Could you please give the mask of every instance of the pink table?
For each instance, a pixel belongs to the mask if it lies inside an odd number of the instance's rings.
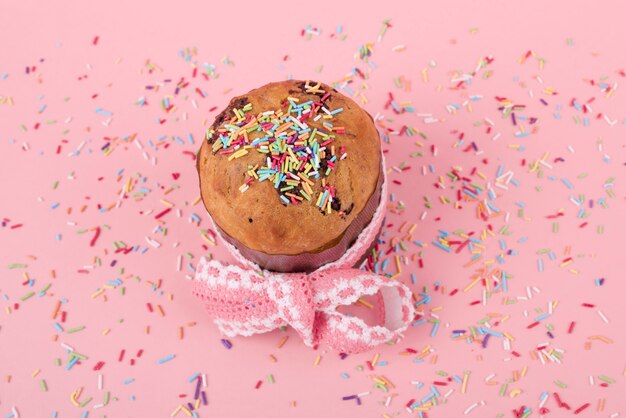
[[[281,5],[179,1],[171,4],[90,2],[14,2],[2,6],[0,16],[0,177],[2,184],[0,244],[0,417],[143,417],[180,416],[260,417],[527,416],[616,416],[625,412],[623,237],[626,233],[624,176],[626,116],[623,5],[619,2],[527,2],[506,6],[501,2],[412,2],[347,5],[340,2],[286,3]],[[207,218],[200,202],[193,158],[206,127],[231,97],[264,83],[289,77],[350,84],[343,88],[377,118],[385,143],[392,197],[378,270],[412,286],[422,314],[400,343],[343,359],[325,347],[307,349],[292,330],[233,340],[230,351],[191,293],[188,278],[201,255],[230,260],[224,249],[206,239]]]

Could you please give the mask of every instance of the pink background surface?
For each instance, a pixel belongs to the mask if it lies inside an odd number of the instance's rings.
[[[609,416],[626,411],[623,276],[625,126],[626,118],[623,3],[537,2],[504,6],[502,2],[391,2],[349,5],[338,2],[288,3],[272,6],[182,1],[166,5],[152,3],[16,2],[0,5],[0,181],[2,186],[0,242],[0,416],[10,416],[14,407],[22,417],[73,416],[142,417],[169,416],[181,402],[193,401],[195,385],[187,380],[197,373],[206,373],[208,405],[199,408],[197,416],[328,417],[408,416],[405,404],[428,396],[434,381],[441,382],[437,405],[426,408],[428,417],[458,416],[479,401],[469,416],[516,416],[512,411],[528,406],[531,416],[568,416],[588,402],[580,416]],[[295,78],[339,82],[357,66],[368,78],[355,77],[350,87],[368,97],[364,107],[397,133],[406,125],[428,136],[392,135],[385,145],[395,208],[388,211],[385,252],[391,239],[404,240],[407,249],[390,253],[386,272],[396,274],[394,255],[408,256],[398,279],[432,298],[419,308],[427,320],[441,322],[434,337],[431,321],[410,328],[400,343],[341,360],[335,351],[307,349],[292,330],[232,340],[232,350],[226,350],[214,325],[191,295],[187,276],[202,254],[230,261],[223,248],[209,246],[200,234],[208,226],[202,204],[192,205],[199,192],[192,158],[205,129],[229,98],[272,80]],[[486,177],[470,176],[481,187],[494,182],[500,163],[520,184],[499,192],[494,204],[510,217],[477,218],[477,202],[443,203],[440,196],[455,202],[460,184],[446,176],[454,166],[468,177],[475,166]],[[473,255],[466,246],[460,253],[448,253],[433,245],[440,230],[482,233],[490,224],[494,232],[483,240],[480,261],[465,268]],[[485,261],[511,275],[507,292],[497,291],[482,304],[482,284],[463,291]],[[452,330],[467,329],[492,314],[492,330],[512,335],[511,351],[506,351],[500,337],[491,336],[486,346],[453,337]],[[543,364],[530,353],[544,342],[563,351],[561,362]],[[515,125],[501,114],[496,95],[526,106]],[[452,80],[475,70],[478,61],[488,55],[495,60],[459,89]],[[192,77],[193,62],[215,64],[219,78]],[[360,45],[373,44],[372,67],[353,56]],[[398,115],[386,104],[390,91],[398,105],[409,102],[416,111]],[[65,370],[69,356],[61,342],[89,358]],[[559,301],[551,316],[528,328],[552,301]],[[376,376],[383,376],[395,385],[387,393],[374,385]],[[73,405],[69,396],[83,387],[79,400],[94,399],[81,408]],[[300,32],[309,24],[322,30],[308,41]],[[452,377],[471,372],[465,393]],[[549,151],[541,174],[528,168]],[[198,52],[186,62],[178,52],[196,46]],[[392,25],[379,43],[376,39],[386,17]],[[51,316],[60,299],[66,322]],[[160,102],[167,96],[177,109],[165,113]],[[366,392],[361,405],[341,397]],[[170,201],[174,209],[156,221],[155,215],[168,207],[160,199]],[[410,89],[397,88],[393,78],[410,79]],[[175,84],[183,77],[190,83],[175,96]],[[407,348],[421,352],[431,347],[422,363]],[[138,251],[115,253],[117,242]],[[143,149],[121,138],[135,134]],[[542,392],[550,394],[542,414],[539,407]],[[110,140],[115,150],[108,155],[100,150]],[[94,410],[109,390],[111,402]],[[555,391],[572,410],[558,407]],[[133,186],[115,207],[130,178]],[[445,110],[452,103],[462,106],[455,114]],[[161,365],[156,361],[172,353],[175,358]],[[158,249],[149,245],[146,236],[162,243]],[[519,123],[531,134],[518,138]],[[404,162],[411,168],[400,172],[392,170]],[[587,113],[570,105],[588,103]],[[189,220],[193,212],[201,219],[199,226]],[[284,334],[290,337],[282,348],[276,348]],[[607,95],[600,82],[617,89]],[[534,53],[521,64],[519,59],[531,49]],[[146,60],[160,68],[149,73]],[[539,118],[532,126],[521,116]],[[181,254],[185,260],[180,272],[176,267]],[[98,390],[98,374],[103,375],[103,390]],[[445,189],[434,187],[442,175]],[[106,362],[100,371],[92,370],[99,361]],[[102,232],[90,247],[97,226]],[[370,371],[365,362],[379,360]],[[342,24],[344,40],[335,31]],[[588,337],[600,335],[610,343]],[[135,104],[143,96],[148,105]]]

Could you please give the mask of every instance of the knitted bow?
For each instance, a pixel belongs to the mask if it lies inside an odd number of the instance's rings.
[[[233,265],[226,265],[214,260],[208,261],[203,257],[198,264],[192,290],[203,302],[205,309],[215,318],[214,322],[223,334],[230,337],[238,335],[248,336],[253,334],[267,332],[288,324],[298,332],[306,345],[311,346],[321,342],[336,350],[347,353],[361,352],[390,340],[405,330],[414,316],[411,292],[406,286],[395,280],[384,279],[376,274],[352,268],[332,269],[308,274],[300,273],[270,273],[262,276],[252,271]],[[341,305],[350,305],[365,295],[377,295],[376,309],[383,325],[368,326],[362,319],[338,312],[336,308]]]

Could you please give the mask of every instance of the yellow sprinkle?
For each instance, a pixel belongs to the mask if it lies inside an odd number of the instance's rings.
[[[466,393],[467,385],[468,384],[469,372],[464,372],[464,373],[461,390],[461,393],[464,394]]]
[[[280,341],[277,346],[277,348],[281,348],[286,342],[288,338],[288,336],[284,336]]]
[[[613,342],[613,340],[607,337],[600,335],[594,335],[589,337],[588,338],[588,339],[593,340],[599,340],[608,344],[612,344]],[[626,374],[626,369],[625,371],[625,376]]]
[[[480,277],[478,277],[464,289],[464,292],[466,292],[468,291],[482,279],[482,277],[478,276]]]
[[[247,154],[249,154],[248,153],[247,149],[240,149],[228,157],[228,159],[229,161],[233,159],[239,158]]]
[[[378,383],[382,385],[385,385],[386,387],[386,383],[382,380],[376,377],[372,377],[373,380]]]
[[[181,409],[181,405],[177,405],[179,406],[170,414],[170,417],[173,417],[178,414],[178,413]]]
[[[385,383],[389,388],[395,388],[395,385],[389,381],[386,377],[381,375],[382,376],[379,376]]]
[[[218,245],[206,234],[201,234],[201,237],[207,242],[214,246]]]
[[[362,299],[360,299],[356,302],[368,308],[373,308],[373,305],[370,303]]]
[[[373,358],[371,363],[373,364],[371,365],[376,365],[379,357],[379,353],[376,353]]]

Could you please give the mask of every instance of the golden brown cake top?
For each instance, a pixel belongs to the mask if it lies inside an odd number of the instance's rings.
[[[351,99],[326,84],[311,81],[289,80],[270,83],[233,98],[208,130],[199,152],[197,164],[203,201],[214,222],[230,236],[249,248],[269,254],[296,254],[321,251],[337,242],[347,227],[361,211],[375,190],[380,170],[380,146],[378,134],[371,116]]]

